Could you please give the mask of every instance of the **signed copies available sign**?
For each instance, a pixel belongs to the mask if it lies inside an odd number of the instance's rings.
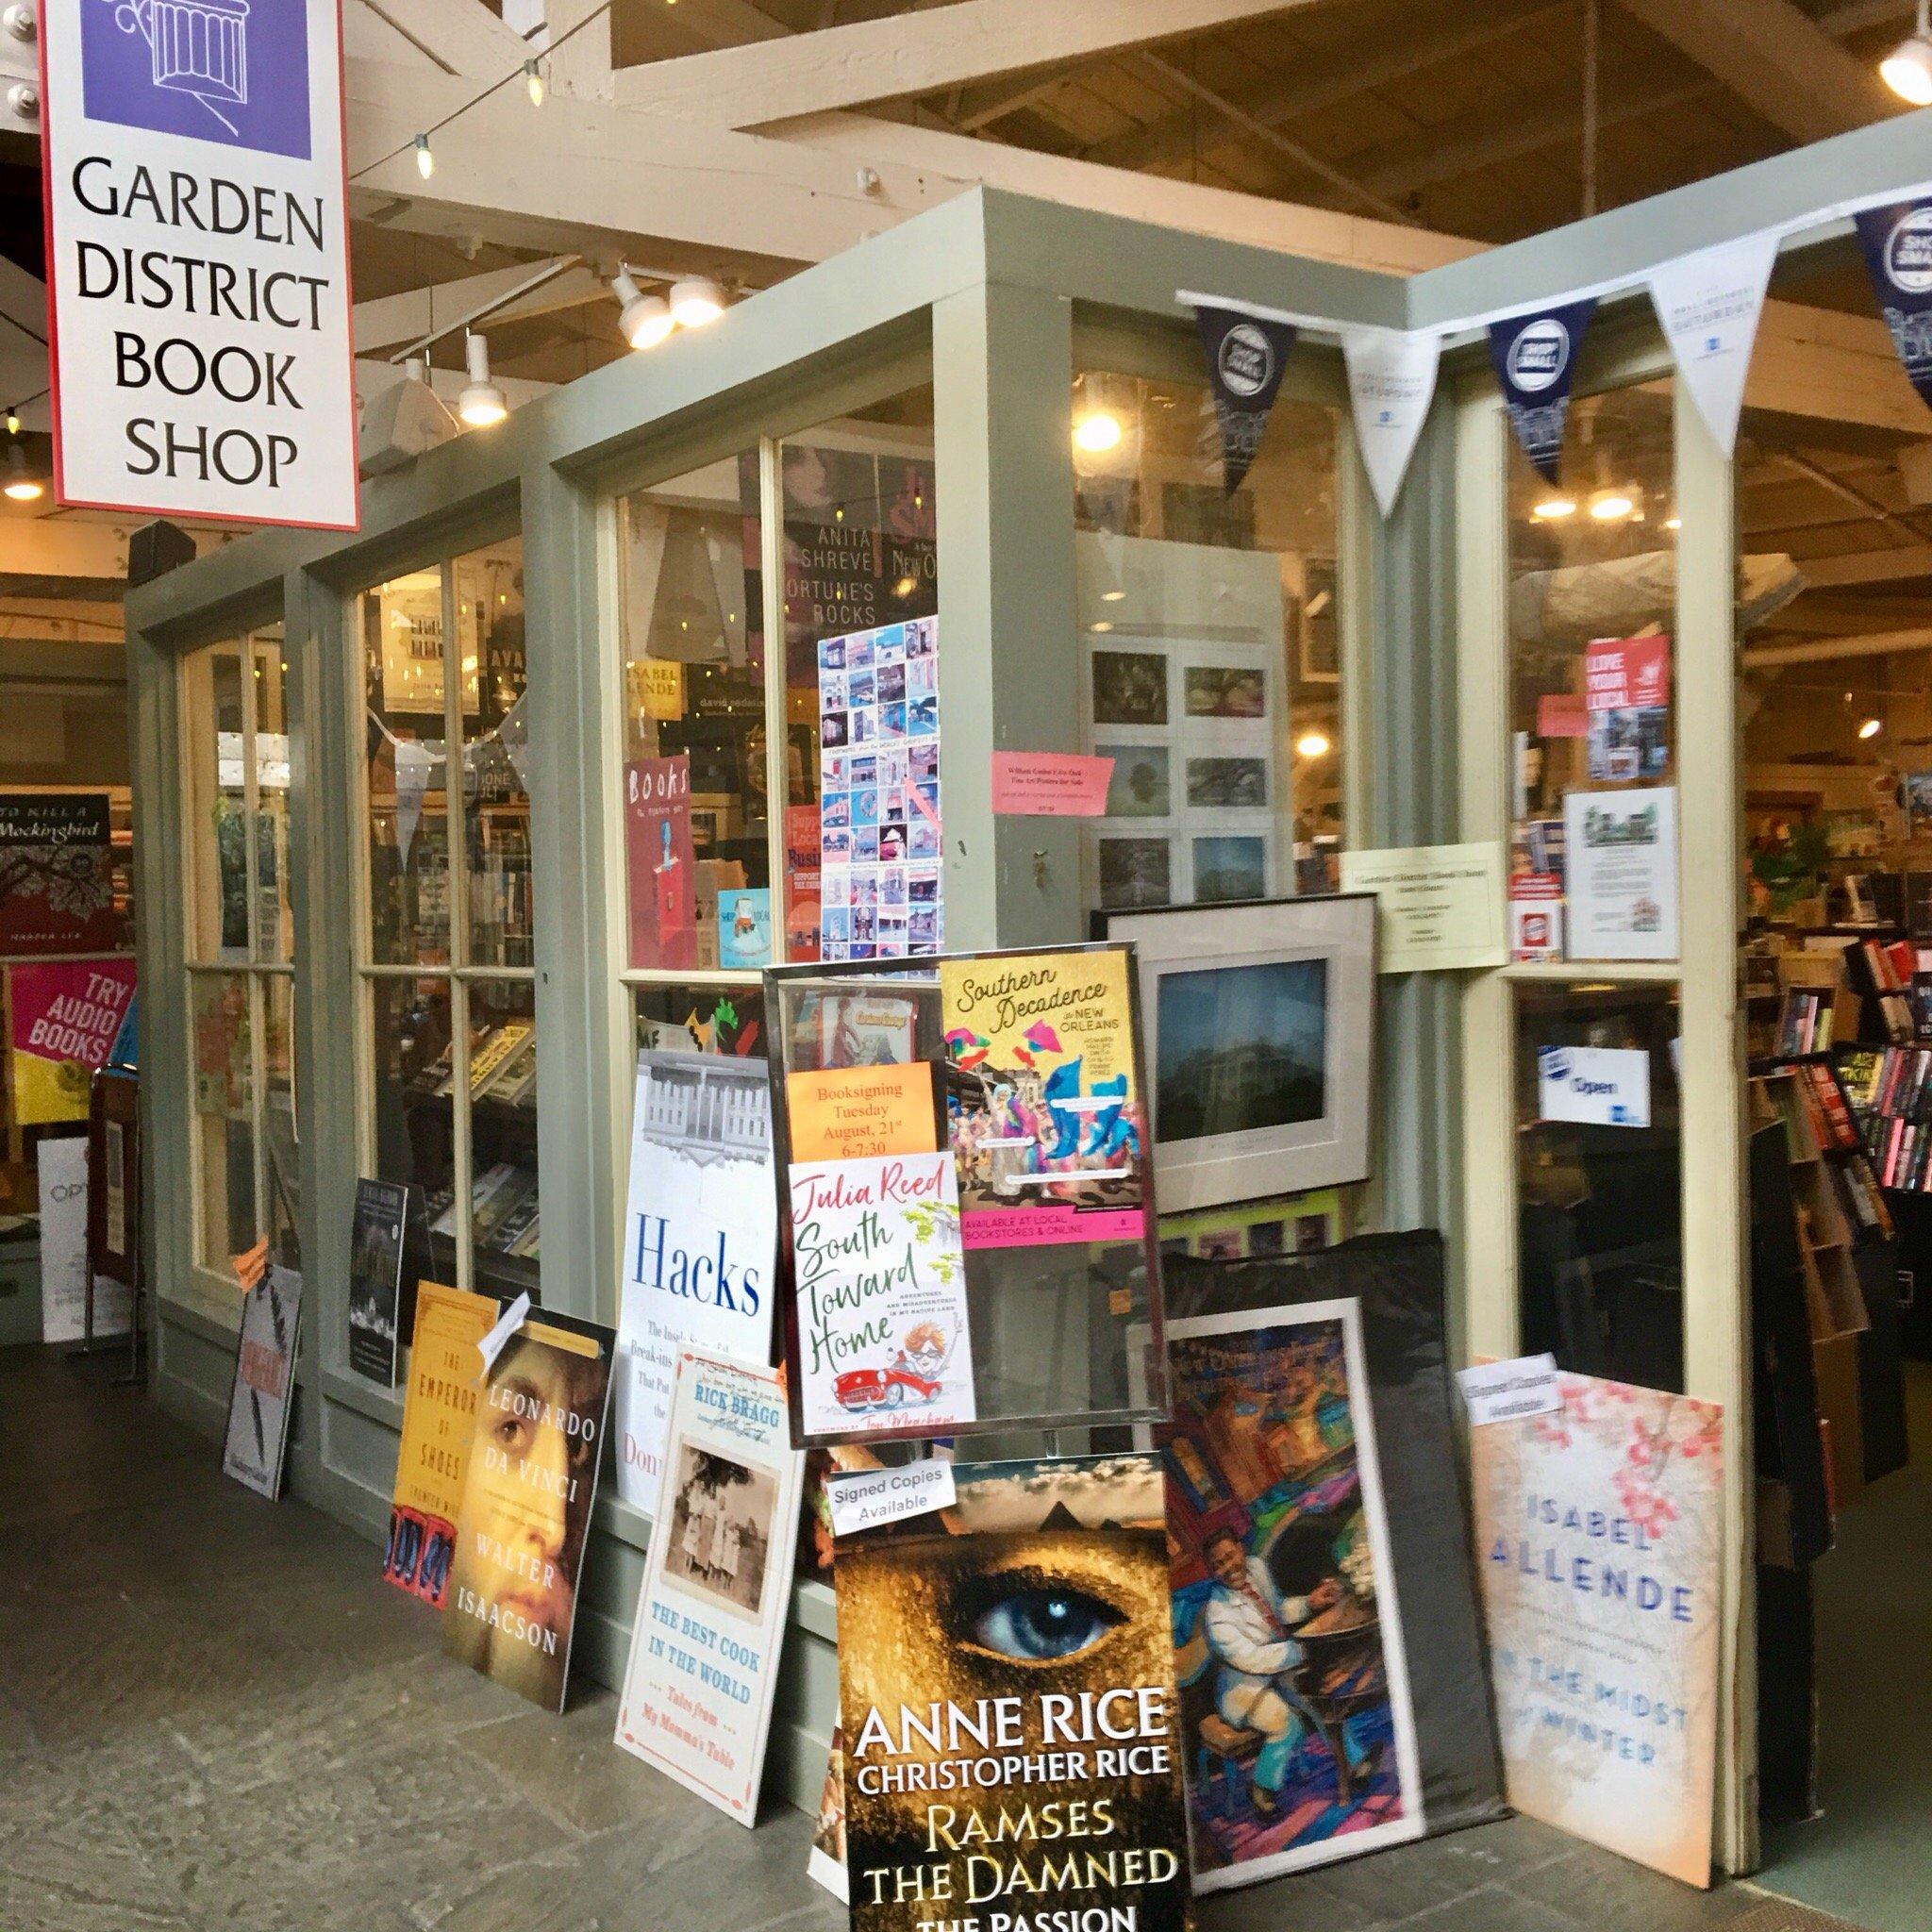
[[[63,504],[351,530],[358,524],[356,425],[346,239],[340,0],[42,0],[41,16],[57,490]]]
[[[846,1859],[853,1932],[908,1932],[934,1926],[1132,1926],[1135,1932],[1184,1932],[1190,1915],[1182,1738],[1171,1632],[1161,1469],[1154,1455],[1005,1462],[958,1469],[955,1507],[841,1537],[837,1543],[841,1706],[845,1736]]]
[[[749,1826],[754,1824],[791,1590],[804,1458],[790,1448],[786,1401],[777,1371],[685,1352],[675,1361],[662,1505],[656,1513],[616,1727],[616,1742]]]
[[[1697,1886],[1709,1883],[1719,1636],[1719,1549],[1724,1444],[1721,1408],[1708,1403],[1591,1377],[1558,1374],[1557,1410],[1474,1428],[1470,1438],[1476,1545],[1509,1802],[1523,1812]]]

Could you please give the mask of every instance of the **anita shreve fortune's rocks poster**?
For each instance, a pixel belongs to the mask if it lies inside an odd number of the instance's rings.
[[[841,1712],[846,1741],[846,1857],[854,1932],[1184,1932],[1190,1922],[1186,1822],[1169,1606],[1160,1462],[1151,1455],[1002,1462],[958,1470],[955,1506],[843,1536],[837,1544]]]

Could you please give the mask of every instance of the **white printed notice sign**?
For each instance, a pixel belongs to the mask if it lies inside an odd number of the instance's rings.
[[[808,1436],[946,1426],[974,1420],[975,1408],[957,1184],[952,1152],[948,1150],[792,1163],[789,1176],[797,1316],[802,1424]]]
[[[62,504],[330,528],[358,526],[357,432],[346,233],[340,0],[42,0],[41,13],[56,490]]]

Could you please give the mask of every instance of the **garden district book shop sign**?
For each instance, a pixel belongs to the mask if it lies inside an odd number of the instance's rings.
[[[50,345],[57,492],[62,504],[340,529],[358,526],[357,429],[346,242],[340,0],[42,0]]]

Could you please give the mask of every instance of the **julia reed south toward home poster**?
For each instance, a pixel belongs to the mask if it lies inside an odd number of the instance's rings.
[[[609,1327],[545,1311],[541,1319],[528,1319],[508,1337],[485,1377],[457,1527],[457,1542],[443,1614],[443,1651],[542,1707],[560,1711],[563,1705],[580,1574],[601,1459],[614,1337]]]
[[[1146,1128],[1127,950],[1116,946],[942,959],[940,966],[948,1118],[959,1184],[963,1241],[966,1249],[1139,1240],[1144,1235]]]
[[[1476,1546],[1509,1804],[1529,1815],[1697,1886],[1709,1884],[1719,1645],[1719,1549],[1724,1446],[1719,1406],[1592,1377],[1560,1374],[1557,1411],[1470,1429]]]
[[[616,1742],[748,1826],[755,1824],[774,1694],[791,1598],[804,1457],[790,1447],[788,1413],[779,1372],[685,1350],[677,1360],[665,1446],[667,1468],[649,1546],[616,1724]]]
[[[455,1524],[468,1471],[484,1369],[477,1344],[498,1318],[499,1304],[492,1298],[425,1280],[418,1284],[416,1311],[384,1574],[391,1582],[441,1609],[454,1552]]]
[[[1141,1932],[1184,1932],[1190,1922],[1186,1822],[1158,1458],[1148,1454],[961,1466],[955,1507],[857,1532],[837,1541],[841,1711],[845,1726],[846,1859],[855,1932],[977,1927],[977,1932],[1054,1932],[1093,1924]]]
[[[1361,1338],[1359,1302],[1348,1297],[1170,1322],[1167,1331],[1174,1423],[1162,1431],[1182,1732],[1195,1773],[1190,1790],[1196,1889],[1229,1888],[1418,1838],[1424,1830],[1417,1743]]]

